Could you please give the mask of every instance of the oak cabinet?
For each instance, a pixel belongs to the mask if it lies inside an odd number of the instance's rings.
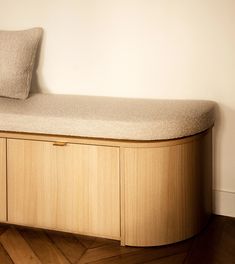
[[[119,148],[110,146],[100,146],[80,144],[62,143],[57,143],[33,140],[11,139],[7,139],[7,146],[8,188],[8,221],[16,224],[60,230],[83,234],[105,237],[109,238],[120,239],[120,221],[119,188]]]
[[[13,133],[2,132],[0,140],[0,222],[70,232],[74,233],[115,239],[121,241],[121,245],[138,246],[155,246],[173,243],[186,239],[200,232],[207,222],[211,213],[212,179],[212,128],[197,135],[178,139],[159,141],[133,141],[98,139],[33,134]]]
[[[5,222],[6,220],[6,139],[2,138],[0,138],[0,221]]]

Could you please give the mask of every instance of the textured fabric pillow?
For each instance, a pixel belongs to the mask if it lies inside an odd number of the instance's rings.
[[[42,34],[42,28],[33,28],[28,30],[18,31],[0,31],[0,96],[8,97],[12,98],[25,99],[27,98],[30,90],[33,68],[38,44]]]

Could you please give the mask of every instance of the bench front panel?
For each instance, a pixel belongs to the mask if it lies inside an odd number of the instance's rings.
[[[111,238],[120,239],[120,216],[119,193],[119,148],[115,147],[85,145],[79,144],[63,144],[58,143],[29,140],[13,139],[7,139],[7,148],[8,184],[8,221],[16,224],[53,229],[77,233]]]

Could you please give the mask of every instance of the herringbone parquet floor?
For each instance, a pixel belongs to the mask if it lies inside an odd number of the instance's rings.
[[[146,248],[120,247],[118,241],[83,236],[43,230],[25,228],[7,225],[0,225],[0,264],[59,264],[81,264],[85,263],[100,264],[139,264],[145,263],[148,264],[205,264],[213,263],[218,264],[235,264],[235,219],[226,217],[213,216],[207,228],[199,235],[186,241],[167,246]]]

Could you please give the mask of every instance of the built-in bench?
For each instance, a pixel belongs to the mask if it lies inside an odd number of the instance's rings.
[[[215,120],[215,103],[210,101],[180,100],[155,100],[63,95],[32,94],[27,100],[0,98],[0,221],[3,222],[97,236],[121,240],[122,245],[141,246],[163,245],[185,239],[198,233],[206,224],[211,212],[212,144],[211,130]]]

